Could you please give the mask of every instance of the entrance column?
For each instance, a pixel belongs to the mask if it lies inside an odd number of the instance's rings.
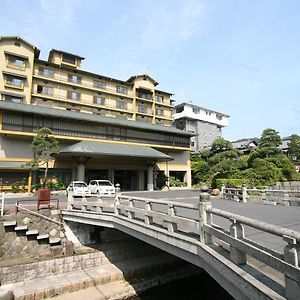
[[[153,179],[153,165],[148,165],[147,174],[147,189],[148,191],[152,191],[154,190]]]
[[[76,158],[77,164],[77,180],[81,181],[85,181],[85,166],[87,162],[90,158],[91,157],[78,157]]]
[[[138,170],[138,190],[142,191],[143,189],[144,191],[144,170]]]
[[[114,169],[108,169],[108,180],[110,180],[114,185]]]

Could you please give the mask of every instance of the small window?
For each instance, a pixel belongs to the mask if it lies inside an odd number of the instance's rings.
[[[162,103],[163,101],[163,96],[157,95],[154,97],[156,98],[156,102],[158,102]]]
[[[52,95],[53,95],[53,89],[52,87],[48,87],[39,85],[37,87],[37,93],[41,94]]]
[[[4,95],[3,100],[8,102],[19,103],[23,103],[23,98],[21,97],[14,96],[8,95]]]
[[[25,69],[25,59],[17,56],[11,55],[7,55],[7,59],[8,65],[19,68],[23,69],[24,67]]]
[[[76,75],[70,74],[68,74],[68,81],[71,82],[79,84],[81,83],[81,77]]]
[[[54,78],[54,70],[48,69],[49,68],[40,67],[39,70],[39,75],[46,77],[53,78]]]
[[[23,79],[14,77],[15,76],[7,75],[6,75],[5,79],[5,83],[8,85],[19,88],[23,88]]]
[[[76,65],[76,58],[73,56],[67,54],[63,54],[62,61],[69,64]]]
[[[193,111],[195,114],[199,114],[200,113],[200,109],[199,108],[195,108],[194,106]]]
[[[118,93],[127,94],[128,93],[128,89],[126,87],[122,86],[117,86],[116,90]]]
[[[75,92],[71,91],[68,91],[67,94],[67,98],[70,99],[76,100],[80,100],[80,93]]]
[[[94,80],[93,82],[93,86],[96,88],[105,89],[106,88],[106,84],[104,82],[100,81],[98,81]]]
[[[152,95],[151,93],[141,92],[143,91],[138,91],[137,96],[139,98],[150,100],[152,100]]]
[[[105,98],[101,97],[94,96],[94,103],[100,105],[104,105],[105,103]]]
[[[141,113],[147,114],[147,107],[143,105],[138,105],[138,112]]]
[[[184,111],[184,107],[182,105],[181,107],[177,107],[176,109],[176,113],[180,113]]]
[[[126,109],[126,103],[123,101],[117,101],[116,103],[116,107],[119,109]]]
[[[161,116],[165,115],[164,114],[164,113],[163,109],[157,108],[156,109],[156,115]]]

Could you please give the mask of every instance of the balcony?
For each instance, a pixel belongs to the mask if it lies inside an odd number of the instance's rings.
[[[52,94],[52,95],[40,93],[32,93],[32,97],[40,98],[53,101],[57,101],[62,102],[68,104],[72,104],[85,106],[87,107],[98,108],[120,112],[124,112],[129,114],[133,114],[133,112],[126,109],[128,108],[124,107],[126,108],[118,108],[117,106],[117,102],[115,106],[109,105],[102,105],[91,102],[94,100],[87,101],[89,100],[82,99],[82,98],[77,100],[68,98],[68,97],[60,95],[61,94]]]
[[[82,79],[80,84],[80,82],[70,82],[68,78],[55,73],[53,74],[51,73],[49,74],[42,71],[36,70],[35,71],[33,75],[33,78],[39,79],[46,80],[50,82],[60,83],[68,86],[77,87],[77,88],[90,90],[107,94],[112,94],[120,97],[132,99],[131,91],[128,91],[128,94],[119,93],[116,91],[116,87],[112,87],[107,85],[108,84],[101,86],[95,86],[93,80],[90,81],[92,82],[86,82]]]

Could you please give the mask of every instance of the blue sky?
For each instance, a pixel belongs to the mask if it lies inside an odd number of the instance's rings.
[[[1,35],[19,35],[41,49],[40,59],[47,59],[49,51],[53,48],[71,52],[85,57],[83,68],[89,71],[124,80],[134,74],[147,73],[159,82],[159,89],[173,93],[177,104],[190,101],[195,104],[230,115],[229,126],[223,130],[223,137],[231,141],[246,137],[259,137],[265,128],[275,128],[282,137],[292,134],[300,134],[300,20],[299,16],[300,1],[296,0],[157,0],[148,1],[128,0],[95,1],[89,0],[43,0],[19,1],[1,0],[0,21]]]

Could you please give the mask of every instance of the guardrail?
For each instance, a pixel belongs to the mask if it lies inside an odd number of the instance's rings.
[[[148,226],[158,226],[171,234],[177,233],[191,236],[202,243],[208,245],[217,244],[221,246],[227,245],[230,255],[231,261],[238,265],[246,265],[248,256],[252,257],[264,264],[280,272],[284,275],[286,299],[293,300],[299,300],[300,290],[300,232],[277,226],[224,211],[212,208],[208,193],[200,193],[200,201],[198,205],[176,202],[119,195],[115,199],[105,200],[98,197],[97,200],[89,201],[84,196],[81,201],[75,201],[71,194],[68,197],[68,209],[73,210],[80,210],[96,214],[109,215],[135,222],[140,222]],[[277,252],[246,237],[244,225],[269,234],[281,237],[286,244],[283,249],[282,253]],[[213,223],[213,215],[229,220],[231,224],[227,230]],[[185,216],[187,211],[193,211],[194,218]]]

